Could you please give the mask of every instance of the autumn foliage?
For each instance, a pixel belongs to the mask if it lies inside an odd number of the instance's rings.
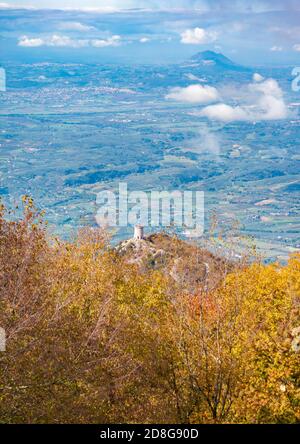
[[[103,231],[90,229],[80,232],[76,239],[69,242],[49,237],[43,218],[29,198],[24,198],[24,216],[13,222],[4,207],[0,208],[0,326],[6,330],[7,348],[0,355],[0,422],[5,423],[300,423],[300,255],[292,257],[287,265],[254,263],[229,266],[222,259],[218,262],[220,270],[209,277],[215,285],[208,285],[200,279],[189,280],[190,272],[182,280],[174,279],[167,262],[158,268],[144,267],[131,263],[110,246],[108,237]],[[191,266],[191,257],[181,255],[179,268],[195,271],[197,262]],[[175,238],[172,242],[173,251],[178,250]]]

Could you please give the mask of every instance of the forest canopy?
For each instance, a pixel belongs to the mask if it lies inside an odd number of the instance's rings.
[[[81,230],[73,241],[64,241],[49,235],[43,214],[37,211],[31,199],[23,198],[24,214],[19,220],[12,220],[2,204],[0,211],[0,327],[6,331],[6,352],[0,352],[0,423],[300,423],[300,255],[293,256],[286,265],[242,261],[234,266],[194,246],[193,254],[186,254],[184,243],[174,237],[168,240],[169,256],[154,267],[151,260],[136,263],[110,245],[107,234],[99,229]],[[202,267],[205,254],[215,264],[208,283],[201,278],[193,278]],[[174,279],[174,254],[177,266],[176,272],[180,279]]]

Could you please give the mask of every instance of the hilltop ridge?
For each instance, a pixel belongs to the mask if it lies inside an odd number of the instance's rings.
[[[221,257],[215,255],[206,249],[163,232],[158,232],[144,237],[141,239],[131,238],[121,242],[116,248],[117,253],[121,255],[128,263],[137,265],[142,270],[158,270],[167,275],[191,293],[198,290],[199,286],[206,290],[214,287],[223,277],[223,276],[234,268],[233,262]]]

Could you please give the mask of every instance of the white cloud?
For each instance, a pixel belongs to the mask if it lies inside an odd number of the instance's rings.
[[[217,32],[213,31],[208,31],[202,28],[197,27],[193,29],[188,29],[181,33],[181,43],[188,44],[204,44],[212,42],[216,40],[217,38]]]
[[[205,107],[199,114],[213,120],[218,120],[226,122],[237,121],[256,121],[279,120],[287,118],[288,114],[288,110],[283,98],[283,92],[275,79],[271,79],[249,84],[248,89],[252,96],[252,104],[248,105],[243,104],[236,106],[232,106],[222,103]]]
[[[219,138],[215,133],[211,132],[208,128],[204,128],[200,133],[200,138],[198,144],[198,152],[207,153],[211,154],[214,156],[219,156],[221,151],[220,139]]]
[[[91,41],[91,46],[99,48],[111,46],[119,46],[121,41],[121,37],[119,35],[115,35],[106,39],[96,39]]]
[[[283,47],[281,46],[277,46],[275,45],[271,47],[270,50],[270,51],[275,52],[281,52],[283,51]]]
[[[37,47],[45,45],[43,39],[39,38],[30,38],[26,36],[23,36],[19,38],[18,46],[29,47]]]
[[[258,104],[260,108],[261,112],[261,118],[256,120],[279,120],[287,118],[287,108],[283,99],[275,97],[271,95],[263,95],[260,99]]]
[[[89,40],[87,39],[73,39],[67,36],[55,34],[50,36],[42,38],[41,37],[35,38],[30,38],[26,35],[19,38],[18,45],[24,47],[38,47],[42,46],[55,47],[62,47],[81,48],[89,46],[98,47],[96,48],[111,46],[118,46],[121,40],[121,36],[115,35],[106,39]]]
[[[139,41],[141,42],[139,43],[146,43],[150,41],[150,38],[146,37],[142,37]]]
[[[78,48],[83,47],[88,45],[88,41],[87,40],[75,39],[71,39],[71,38],[67,36],[53,34],[49,39],[45,40],[45,45],[47,46],[62,47],[69,47]]]
[[[260,82],[264,80],[264,77],[258,73],[254,73],[253,77],[253,81],[256,82]]]
[[[86,32],[89,31],[94,30],[96,29],[92,26],[87,25],[79,22],[75,22],[69,21],[71,22],[63,22],[59,24],[59,29],[63,30],[72,31]]]
[[[69,47],[78,48],[83,47],[88,45],[88,40],[72,39],[67,36],[57,35],[55,34],[46,38],[30,38],[25,35],[19,38],[18,45],[24,47],[38,47],[42,46],[57,47]]]
[[[235,107],[222,103],[213,105],[206,107],[201,111],[200,115],[207,117],[213,120],[218,120],[226,122],[235,121],[247,120],[247,113],[244,109],[239,106]]]
[[[194,81],[202,82],[206,82],[206,79],[205,78],[201,78],[191,73],[187,73],[186,75],[185,73],[185,78],[186,76],[189,80]]]
[[[283,93],[278,83],[275,79],[269,78],[271,79],[267,79],[264,81],[259,83],[251,84],[248,87],[250,91],[258,92],[263,94],[265,95],[269,95],[273,96],[277,98],[282,98],[283,94]]]
[[[30,5],[26,5],[26,6],[18,4],[9,4],[4,2],[0,2],[0,9],[24,9],[22,8],[30,9],[34,9],[34,7]]]
[[[199,131],[199,135],[195,137],[187,142],[184,148],[188,151],[199,154],[201,153],[210,154],[216,158],[220,155],[221,149],[221,145],[219,135],[218,133],[213,132],[206,126]]]
[[[196,85],[191,85],[185,88],[176,87],[172,89],[170,93],[166,97],[167,99],[171,99],[182,102],[192,103],[197,104],[195,103],[203,104],[217,101],[219,97],[219,94],[216,88],[207,85],[203,85],[195,84]]]
[[[294,50],[298,52],[300,52],[300,44],[295,44],[293,47]]]

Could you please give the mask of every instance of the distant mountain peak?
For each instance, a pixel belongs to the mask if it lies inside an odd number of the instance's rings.
[[[210,50],[206,50],[198,53],[193,56],[190,60],[195,63],[201,64],[203,66],[210,67],[216,66],[220,68],[226,69],[239,70],[247,70],[247,68],[237,64],[227,57],[221,53],[218,53]]]

